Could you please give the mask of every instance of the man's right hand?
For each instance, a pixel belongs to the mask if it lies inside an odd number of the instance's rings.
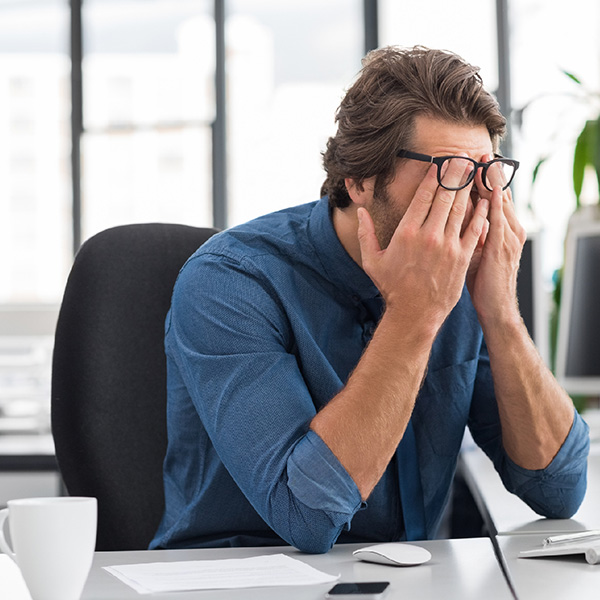
[[[363,268],[381,292],[386,304],[386,312],[392,311],[396,317],[407,323],[429,323],[437,331],[460,297],[469,265],[480,238],[486,229],[489,201],[483,197],[473,210],[469,208],[471,185],[459,191],[450,191],[438,185],[436,167],[432,165],[416,192],[414,197],[401,220],[387,248],[382,250],[376,236],[374,222],[365,208],[358,208],[359,229],[358,234]],[[457,162],[452,160],[445,175],[445,182],[459,181],[465,170]]]

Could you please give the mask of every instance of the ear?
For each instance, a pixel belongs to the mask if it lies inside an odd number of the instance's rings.
[[[365,189],[364,182],[351,178],[345,178],[344,181],[346,189],[350,198],[355,205],[360,206],[364,206],[367,199],[365,194],[367,194]]]

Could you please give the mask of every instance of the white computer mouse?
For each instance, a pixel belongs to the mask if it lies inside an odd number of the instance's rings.
[[[352,554],[360,560],[375,563],[396,566],[414,566],[422,564],[431,559],[431,553],[423,547],[417,546],[412,544],[392,542],[369,546],[355,550]]]

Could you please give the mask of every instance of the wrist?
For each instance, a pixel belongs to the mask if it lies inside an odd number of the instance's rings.
[[[414,311],[409,311],[406,306],[392,305],[387,304],[378,327],[386,331],[394,332],[397,337],[404,340],[411,345],[415,347],[421,346],[429,351],[446,316],[441,316],[430,314],[425,311],[425,307],[421,307]]]
[[[472,296],[472,302],[477,313],[478,319],[482,327],[513,327],[522,322],[522,319],[516,297],[510,297],[501,299],[497,296],[493,297],[492,301],[482,301],[481,298]]]
[[[509,341],[514,340],[516,336],[521,334],[527,330],[521,315],[517,309],[509,311],[504,310],[484,315],[478,312],[479,321],[486,339],[494,337],[500,337]]]

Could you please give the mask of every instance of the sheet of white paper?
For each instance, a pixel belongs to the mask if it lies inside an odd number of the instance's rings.
[[[6,555],[0,553],[0,599],[21,600],[31,600],[31,597],[17,565]]]
[[[234,589],[256,587],[313,585],[333,582],[340,578],[317,570],[306,564],[283,554],[278,554],[238,559],[226,559],[135,564],[103,567],[109,572],[141,594],[166,592],[217,589]]]

